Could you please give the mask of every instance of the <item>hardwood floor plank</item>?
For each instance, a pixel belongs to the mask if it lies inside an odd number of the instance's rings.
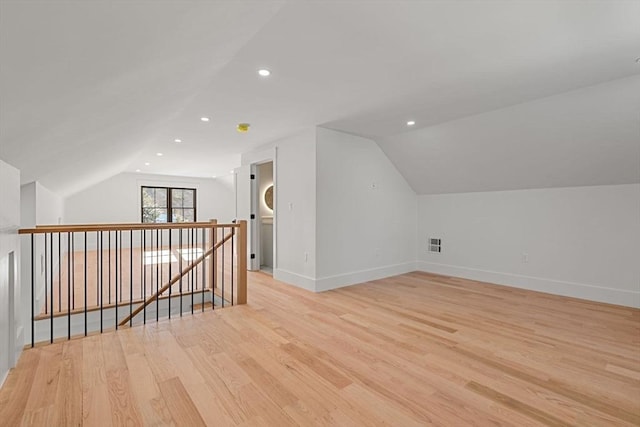
[[[513,409],[539,421],[546,425],[554,427],[570,427],[572,424],[565,422],[550,415],[531,406],[518,401],[504,394],[498,392],[490,388],[472,381],[466,386],[470,389],[496,402]]]
[[[176,377],[159,383],[159,387],[169,410],[174,420],[178,420],[177,424],[195,427],[207,425],[205,423],[179,378]]]
[[[0,391],[0,419],[8,425],[19,425],[23,418],[29,395],[36,377],[37,368],[41,358],[42,353],[34,349],[24,351],[16,367],[9,375]],[[19,371],[20,375],[14,373]]]
[[[83,393],[82,410],[83,423],[86,425],[113,425],[112,413],[109,401],[109,394],[104,363],[104,357],[102,349],[102,340],[103,336],[97,335],[82,339],[83,347],[83,385],[82,389]]]
[[[82,365],[83,355],[83,344],[81,340],[73,340],[63,345],[62,362],[58,387],[55,397],[52,425],[77,426],[82,425],[82,407],[83,395],[82,391],[83,375]]]

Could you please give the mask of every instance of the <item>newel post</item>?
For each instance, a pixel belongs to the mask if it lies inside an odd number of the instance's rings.
[[[240,220],[237,238],[238,249],[237,258],[237,269],[238,267],[237,276],[237,304],[247,304],[247,220]]]
[[[214,250],[211,256],[208,270],[209,282],[209,286],[212,290],[217,287],[216,279],[217,257],[217,252],[219,251]],[[216,227],[217,223],[217,219],[210,219],[209,221],[212,225],[209,231],[209,235],[210,247],[213,248],[217,242],[218,233]]]

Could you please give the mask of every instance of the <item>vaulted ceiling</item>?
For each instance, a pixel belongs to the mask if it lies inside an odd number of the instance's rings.
[[[124,170],[206,177],[225,174],[239,163],[239,154],[307,127],[319,125],[374,138],[418,194],[558,186],[640,182],[640,38],[640,2],[516,1],[387,1],[302,2],[248,1],[122,2],[0,1],[0,157],[22,170],[23,183],[37,180],[64,196]],[[243,135],[234,130],[239,122],[251,123],[251,131]],[[256,75],[261,67],[273,72],[267,79]],[[408,119],[417,122],[411,129],[405,125]]]

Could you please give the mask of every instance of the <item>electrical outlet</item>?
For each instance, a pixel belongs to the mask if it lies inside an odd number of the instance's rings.
[[[288,204],[288,210],[291,211],[293,210],[293,204],[294,203],[290,202]]]
[[[522,256],[522,263],[528,263],[529,261],[529,257],[528,253],[524,253],[523,251]]]
[[[305,252],[304,255],[304,262],[307,263],[308,261],[308,252]]]

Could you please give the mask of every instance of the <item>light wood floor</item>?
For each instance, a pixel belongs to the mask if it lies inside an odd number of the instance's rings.
[[[10,426],[23,424],[48,426],[169,425],[253,426],[320,425],[463,426],[467,425],[640,426],[640,311],[423,273],[413,273],[315,295],[274,281],[268,275],[256,273],[250,275],[249,304],[61,343],[25,351],[0,392],[0,424]]]

